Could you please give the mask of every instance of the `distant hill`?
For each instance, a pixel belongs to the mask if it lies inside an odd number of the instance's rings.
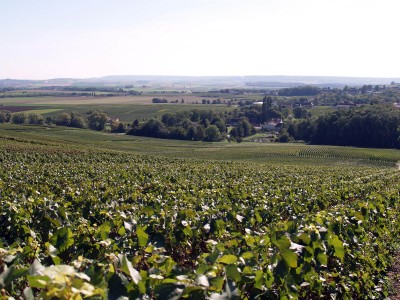
[[[6,79],[0,80],[0,87],[25,87],[58,86],[118,86],[133,85],[133,87],[143,87],[150,86],[162,88],[203,90],[221,88],[277,88],[298,86],[305,85],[313,85],[327,87],[360,86],[365,84],[378,85],[389,84],[393,81],[400,82],[400,78],[380,78],[358,77],[309,76],[161,76],[139,75],[116,75],[94,78],[79,79],[69,78],[59,78],[44,80],[26,80]]]

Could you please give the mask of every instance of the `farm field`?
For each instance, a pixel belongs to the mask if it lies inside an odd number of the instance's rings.
[[[183,94],[176,94],[172,95],[166,94],[152,94],[148,95],[117,96],[110,97],[102,96],[89,96],[53,97],[48,96],[46,97],[12,97],[0,98],[0,104],[7,105],[83,105],[102,105],[111,104],[115,105],[120,104],[152,104],[152,98],[160,98],[167,99],[169,102],[175,100],[181,101],[183,99],[185,103],[194,103],[197,101],[201,104],[202,99],[213,100],[217,100],[217,97],[213,97],[208,95],[203,96]]]
[[[58,127],[20,126],[6,124],[0,126],[0,190],[1,212],[0,269],[2,297],[17,297],[115,299],[119,297],[171,299],[185,298],[196,299],[308,299],[325,298],[348,299],[385,299],[391,291],[388,273],[399,244],[399,189],[400,173],[395,166],[400,157],[396,150],[310,146],[298,144],[216,143],[198,143],[140,138]]]
[[[91,110],[102,110],[107,112],[113,119],[118,119],[123,122],[132,122],[136,119],[140,120],[157,117],[161,118],[164,113],[171,112],[182,111],[195,109],[221,111],[228,111],[235,108],[224,105],[211,104],[191,104],[196,101],[201,103],[202,97],[181,95],[171,96],[158,95],[156,96],[141,96],[119,97],[37,97],[15,98],[0,98],[0,110],[4,109],[13,112],[36,113],[44,115],[54,116],[64,112],[71,112],[84,113]],[[155,97],[159,97],[171,100],[178,100],[185,99],[185,104],[178,103],[158,104],[152,104],[151,99]],[[212,100],[217,98],[206,98]]]
[[[245,161],[292,164],[343,165],[376,165],[380,167],[393,167],[400,159],[400,151],[392,149],[377,149],[329,146],[318,146],[295,143],[256,143],[246,142],[239,144],[234,142],[228,143],[227,141],[216,143],[159,139],[108,133],[58,126],[41,126],[0,124],[0,134],[3,138],[29,140],[46,143],[61,143],[75,146],[79,145],[111,150],[120,150],[134,153],[158,155],[180,158],[211,160],[236,161]]]

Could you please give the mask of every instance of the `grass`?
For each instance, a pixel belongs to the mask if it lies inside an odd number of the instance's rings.
[[[142,154],[201,160],[245,161],[274,164],[307,165],[368,165],[392,167],[400,160],[400,151],[391,149],[375,149],[328,146],[318,146],[301,144],[259,143],[244,142],[239,144],[234,142],[226,142],[212,143],[157,139],[100,132],[64,127],[55,127],[0,124],[0,138],[13,139],[19,139],[44,143],[61,143],[77,146],[81,145],[113,150]]]
[[[332,112],[334,109],[330,106],[315,106],[311,108],[311,113],[313,117],[318,117],[326,113]]]
[[[49,108],[47,109],[37,109],[22,111],[26,114],[31,114],[31,113],[43,115],[52,114],[57,112],[58,113],[62,112],[64,110],[60,108]]]
[[[71,111],[83,114],[84,113],[91,110],[99,110],[106,111],[111,118],[118,119],[123,122],[133,122],[136,118],[140,121],[146,119],[153,118],[155,117],[161,119],[162,115],[168,112],[187,111],[194,109],[207,110],[220,111],[222,112],[232,110],[232,108],[222,105],[207,105],[185,104],[150,104],[146,105],[136,104],[121,104],[119,105],[106,104],[102,105],[92,105],[58,106],[59,110],[53,113],[46,114],[52,116],[57,115],[62,112],[71,112]]]

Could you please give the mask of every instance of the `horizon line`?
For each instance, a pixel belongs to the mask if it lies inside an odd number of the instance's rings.
[[[246,77],[301,77],[308,78],[306,77],[319,78],[338,78],[377,79],[400,79],[400,75],[398,76],[365,76],[333,75],[281,75],[283,74],[275,75],[153,75],[133,74],[117,75],[115,74],[113,75],[94,76],[88,77],[54,77],[41,79],[23,78],[9,78],[11,77],[0,78],[0,80],[9,80],[32,81],[37,81],[60,80],[81,80],[100,79],[108,77],[171,77],[176,77],[199,78],[216,78],[231,77],[235,78]]]

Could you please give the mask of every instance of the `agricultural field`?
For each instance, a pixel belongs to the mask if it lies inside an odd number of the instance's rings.
[[[36,113],[46,116],[55,116],[63,112],[71,112],[84,113],[91,110],[102,110],[107,112],[113,119],[118,119],[123,122],[132,122],[136,119],[140,120],[157,117],[160,118],[164,113],[198,109],[202,110],[227,111],[234,109],[233,107],[229,107],[225,104],[195,104],[195,102],[201,103],[204,97],[178,94],[173,96],[168,95],[139,96],[111,97],[37,97],[15,98],[0,98],[0,110],[8,110],[12,112]],[[178,99],[179,103],[157,104],[151,103],[154,97],[164,98],[169,101]],[[211,101],[217,99],[212,97],[206,99]],[[180,103],[183,98],[185,103]]]
[[[324,114],[334,111],[334,108],[331,106],[313,106],[310,111],[312,116],[314,117],[318,117]]]
[[[383,299],[389,296],[391,289],[388,273],[399,245],[399,190],[400,172],[395,167],[400,155],[394,150],[384,150],[312,146],[295,144],[279,145],[248,143],[199,143],[150,139],[55,127],[6,125],[0,125],[0,233],[0,281],[1,297],[57,299],[115,299],[122,297],[133,299],[256,299]]]
[[[377,149],[346,147],[308,145],[297,143],[272,143],[244,142],[240,144],[233,142],[229,143],[225,141],[216,143],[189,141],[157,139],[121,134],[115,134],[58,126],[49,126],[0,124],[0,137],[11,139],[32,140],[42,143],[61,143],[75,147],[79,145],[108,150],[120,150],[133,153],[159,155],[178,158],[231,161],[242,161],[261,162],[270,164],[321,165],[376,165],[380,167],[393,167],[400,159],[400,151],[393,149]]]

